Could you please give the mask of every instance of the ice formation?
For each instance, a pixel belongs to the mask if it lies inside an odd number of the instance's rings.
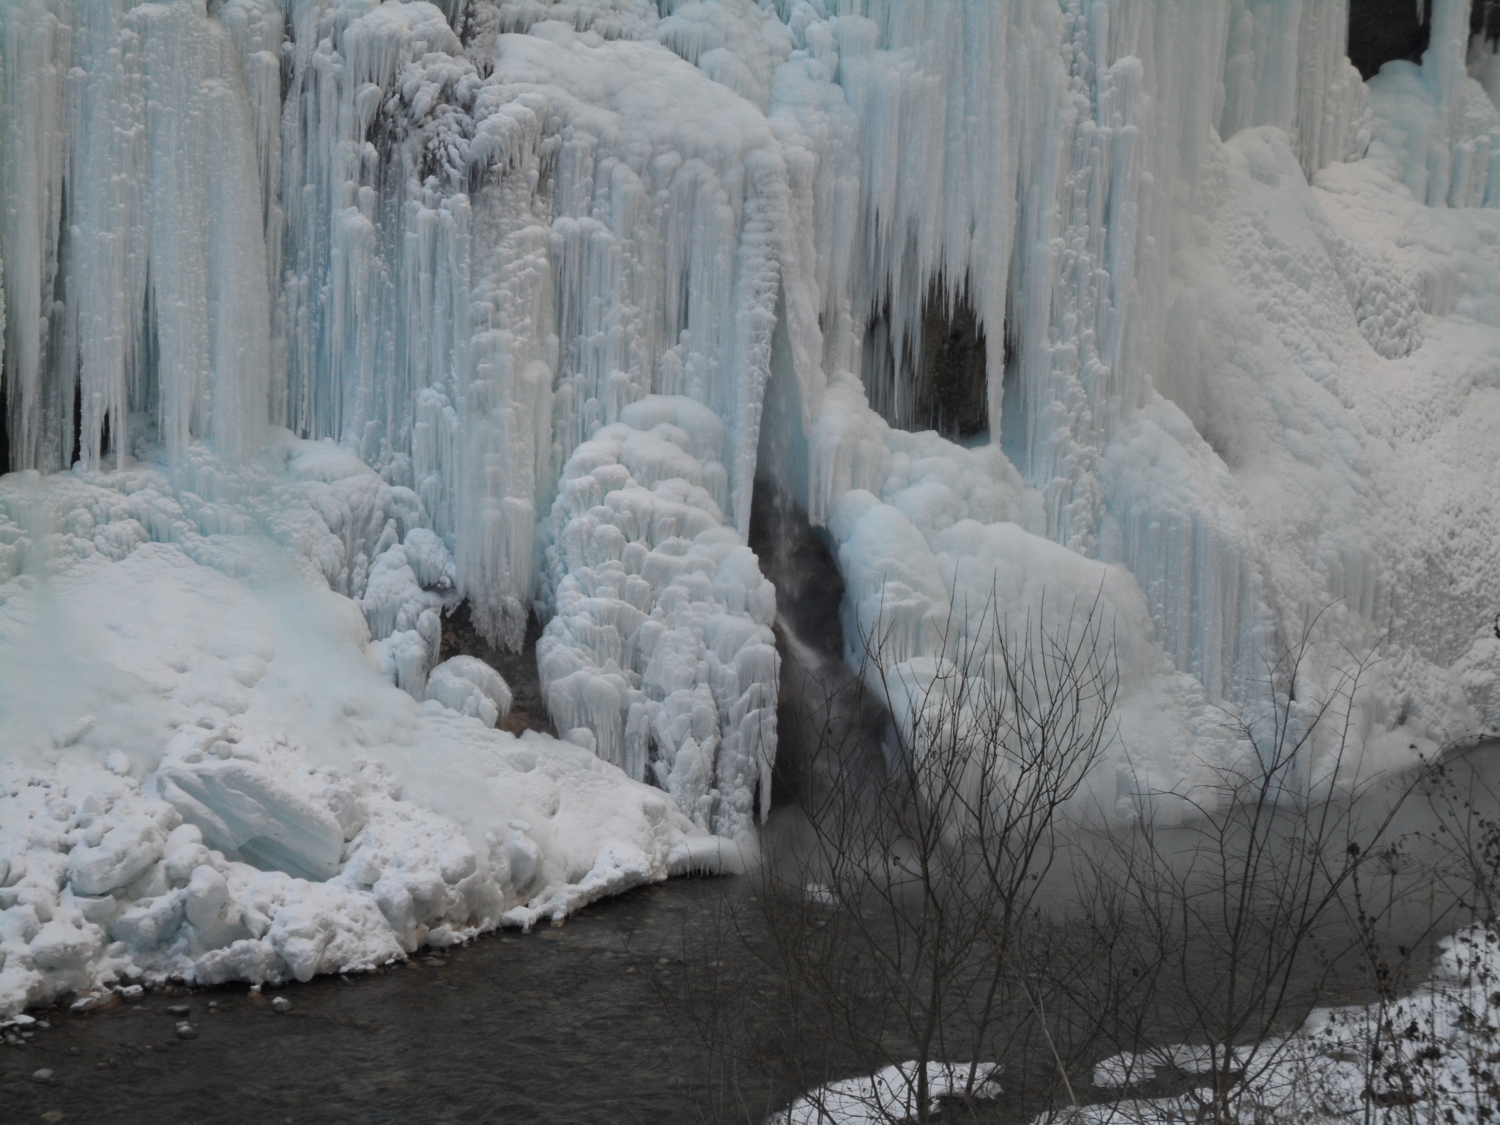
[[[265,973],[293,971],[275,948],[277,917],[368,918],[386,868],[355,864],[360,849],[328,797],[270,780],[305,756],[322,793],[348,791],[371,829],[388,769],[411,814],[447,818],[489,890],[405,891],[380,950],[420,941],[423,927],[491,923],[700,860],[708,837],[745,835],[769,798],[779,663],[771,631],[775,596],[747,545],[751,490],[768,479],[827,529],[847,585],[842,611],[851,664],[876,628],[895,637],[911,670],[981,629],[993,597],[1008,621],[1097,597],[1125,668],[1119,741],[1090,791],[1108,808],[1143,776],[1166,788],[1238,748],[1215,716],[1268,705],[1263,661],[1311,629],[1298,683],[1274,685],[1306,704],[1336,684],[1353,652],[1383,658],[1357,701],[1351,734],[1372,769],[1409,763],[1413,748],[1500,730],[1500,64],[1490,44],[1467,42],[1469,2],[1438,0],[1421,64],[1392,63],[1367,86],[1344,57],[1349,0],[11,0],[0,6],[0,265],[5,422],[11,470],[0,486],[0,743],[17,793],[56,790],[21,850],[54,856],[0,881],[11,910],[98,930],[97,981],[121,966],[109,914],[226,898],[202,932],[265,946]],[[479,667],[441,658],[442,616],[464,600],[492,642],[518,646],[534,609],[546,624],[538,656],[556,740],[489,730],[508,707],[508,687]],[[208,871],[142,869],[113,907],[64,905],[78,848],[140,855],[200,832]],[[550,800],[488,769],[518,759],[619,811],[536,837]],[[36,999],[75,969],[37,969],[30,923],[9,922],[1,973]],[[193,920],[184,945],[127,943],[135,968],[183,974],[212,952]],[[508,833],[544,876],[533,886],[497,873]],[[225,617],[236,605],[283,624],[276,644]],[[109,882],[111,858],[85,852],[82,883]]]
[[[775,615],[775,592],[740,536],[722,523],[728,483],[722,463],[723,427],[713,411],[685,396],[650,396],[621,408],[619,422],[598,428],[570,457],[559,483],[547,553],[551,619],[537,647],[538,668],[558,729],[578,732],[595,751],[640,781],[650,774],[700,826],[734,838],[753,827],[756,798],[763,815],[768,805],[775,743],[778,658],[770,626]]]

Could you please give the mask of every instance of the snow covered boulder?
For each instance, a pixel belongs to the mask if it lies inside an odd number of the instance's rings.
[[[162,856],[166,838],[159,825],[148,816],[133,816],[118,820],[111,825],[101,820],[87,832],[95,839],[91,847],[87,842],[75,848],[68,855],[68,881],[75,894],[89,896],[103,895],[132,882],[146,871]]]
[[[285,899],[265,938],[295,979],[305,982],[319,973],[368,970],[402,955],[395,937],[386,924],[371,896],[351,894],[345,889],[290,880],[285,888]]]
[[[29,944],[31,956],[39,968],[60,973],[75,973],[82,970],[99,955],[103,945],[102,933],[98,927],[88,923],[76,924],[58,917],[43,925]]]
[[[219,948],[264,933],[267,924],[264,919],[250,919],[238,904],[231,900],[229,885],[223,874],[204,863],[194,871],[185,892],[184,912],[202,946],[207,949]]]
[[[111,939],[123,943],[132,950],[139,952],[153,951],[166,945],[175,937],[184,917],[182,892],[175,893],[139,900],[110,922],[108,931]]]
[[[437,666],[428,678],[425,697],[461,713],[478,718],[489,727],[493,727],[510,712],[513,694],[501,675],[478,658],[462,655],[453,657]]]
[[[300,761],[282,762],[288,755],[214,738],[207,751],[191,746],[192,732],[188,732],[190,749],[165,755],[153,778],[159,795],[202,832],[205,843],[265,870],[277,870],[313,880],[329,879],[338,872],[346,833],[328,800],[319,771],[306,769]]]

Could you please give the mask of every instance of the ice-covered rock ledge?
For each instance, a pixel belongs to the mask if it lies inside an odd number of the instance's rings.
[[[580,747],[532,732],[519,737],[491,728],[499,688],[433,692],[421,702],[371,634],[371,616],[421,618],[422,580],[438,588],[443,567],[417,556],[424,538],[381,514],[389,492],[369,470],[343,477],[320,469],[298,485],[295,456],[290,475],[269,474],[296,533],[264,534],[248,476],[239,499],[211,504],[154,468],[136,466],[116,474],[0,477],[0,1007],[0,1019],[66,994],[144,981],[278,981],[374,967],[426,944],[452,944],[487,929],[557,920],[592,900],[680,872],[719,868],[733,847],[695,828],[668,797]],[[360,602],[333,589],[326,574],[340,558],[381,574],[411,569],[410,607]],[[379,560],[399,551],[400,567]]]

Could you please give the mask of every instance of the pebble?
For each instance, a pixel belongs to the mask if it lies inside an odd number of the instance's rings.
[[[49,1068],[41,1068],[33,1072],[32,1076],[32,1080],[38,1083],[45,1084],[53,1084],[56,1080],[56,1076],[55,1071]]]
[[[189,1005],[170,1005],[165,1010],[169,1016],[181,1018],[190,1015],[191,1009]]]
[[[198,1033],[196,1029],[189,1023],[184,1021],[177,1024],[175,1030],[176,1036],[180,1039],[191,1039],[197,1037]]]
[[[83,997],[73,1002],[70,1006],[71,1011],[77,1013],[83,1013],[94,1009],[100,1006],[103,1002],[104,998],[96,994]]]
[[[286,997],[278,996],[272,1000],[272,1007],[274,1011],[281,1013],[288,1011],[292,1006],[290,1001]]]
[[[64,1120],[64,1115],[61,1111],[55,1110],[45,1112],[41,1116],[41,1120],[50,1124]]]

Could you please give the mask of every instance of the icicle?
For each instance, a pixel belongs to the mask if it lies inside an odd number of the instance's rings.
[[[1469,76],[1466,66],[1471,0],[1437,0],[1433,7],[1430,41],[1419,68],[1403,61],[1388,64],[1370,83],[1373,118],[1371,156],[1396,163],[1402,182],[1431,207],[1500,206],[1500,112],[1481,84]]]
[[[1,14],[7,67],[5,144],[35,154],[34,160],[11,163],[4,190],[16,206],[2,238],[15,277],[6,302],[21,312],[7,337],[7,365],[18,382],[17,464],[49,468],[99,463],[106,427],[119,464],[130,449],[127,415],[153,407],[157,436],[175,458],[193,437],[213,438],[223,452],[237,457],[259,448],[269,393],[269,286],[252,136],[238,65],[221,25],[186,6],[57,3],[10,6]]]

